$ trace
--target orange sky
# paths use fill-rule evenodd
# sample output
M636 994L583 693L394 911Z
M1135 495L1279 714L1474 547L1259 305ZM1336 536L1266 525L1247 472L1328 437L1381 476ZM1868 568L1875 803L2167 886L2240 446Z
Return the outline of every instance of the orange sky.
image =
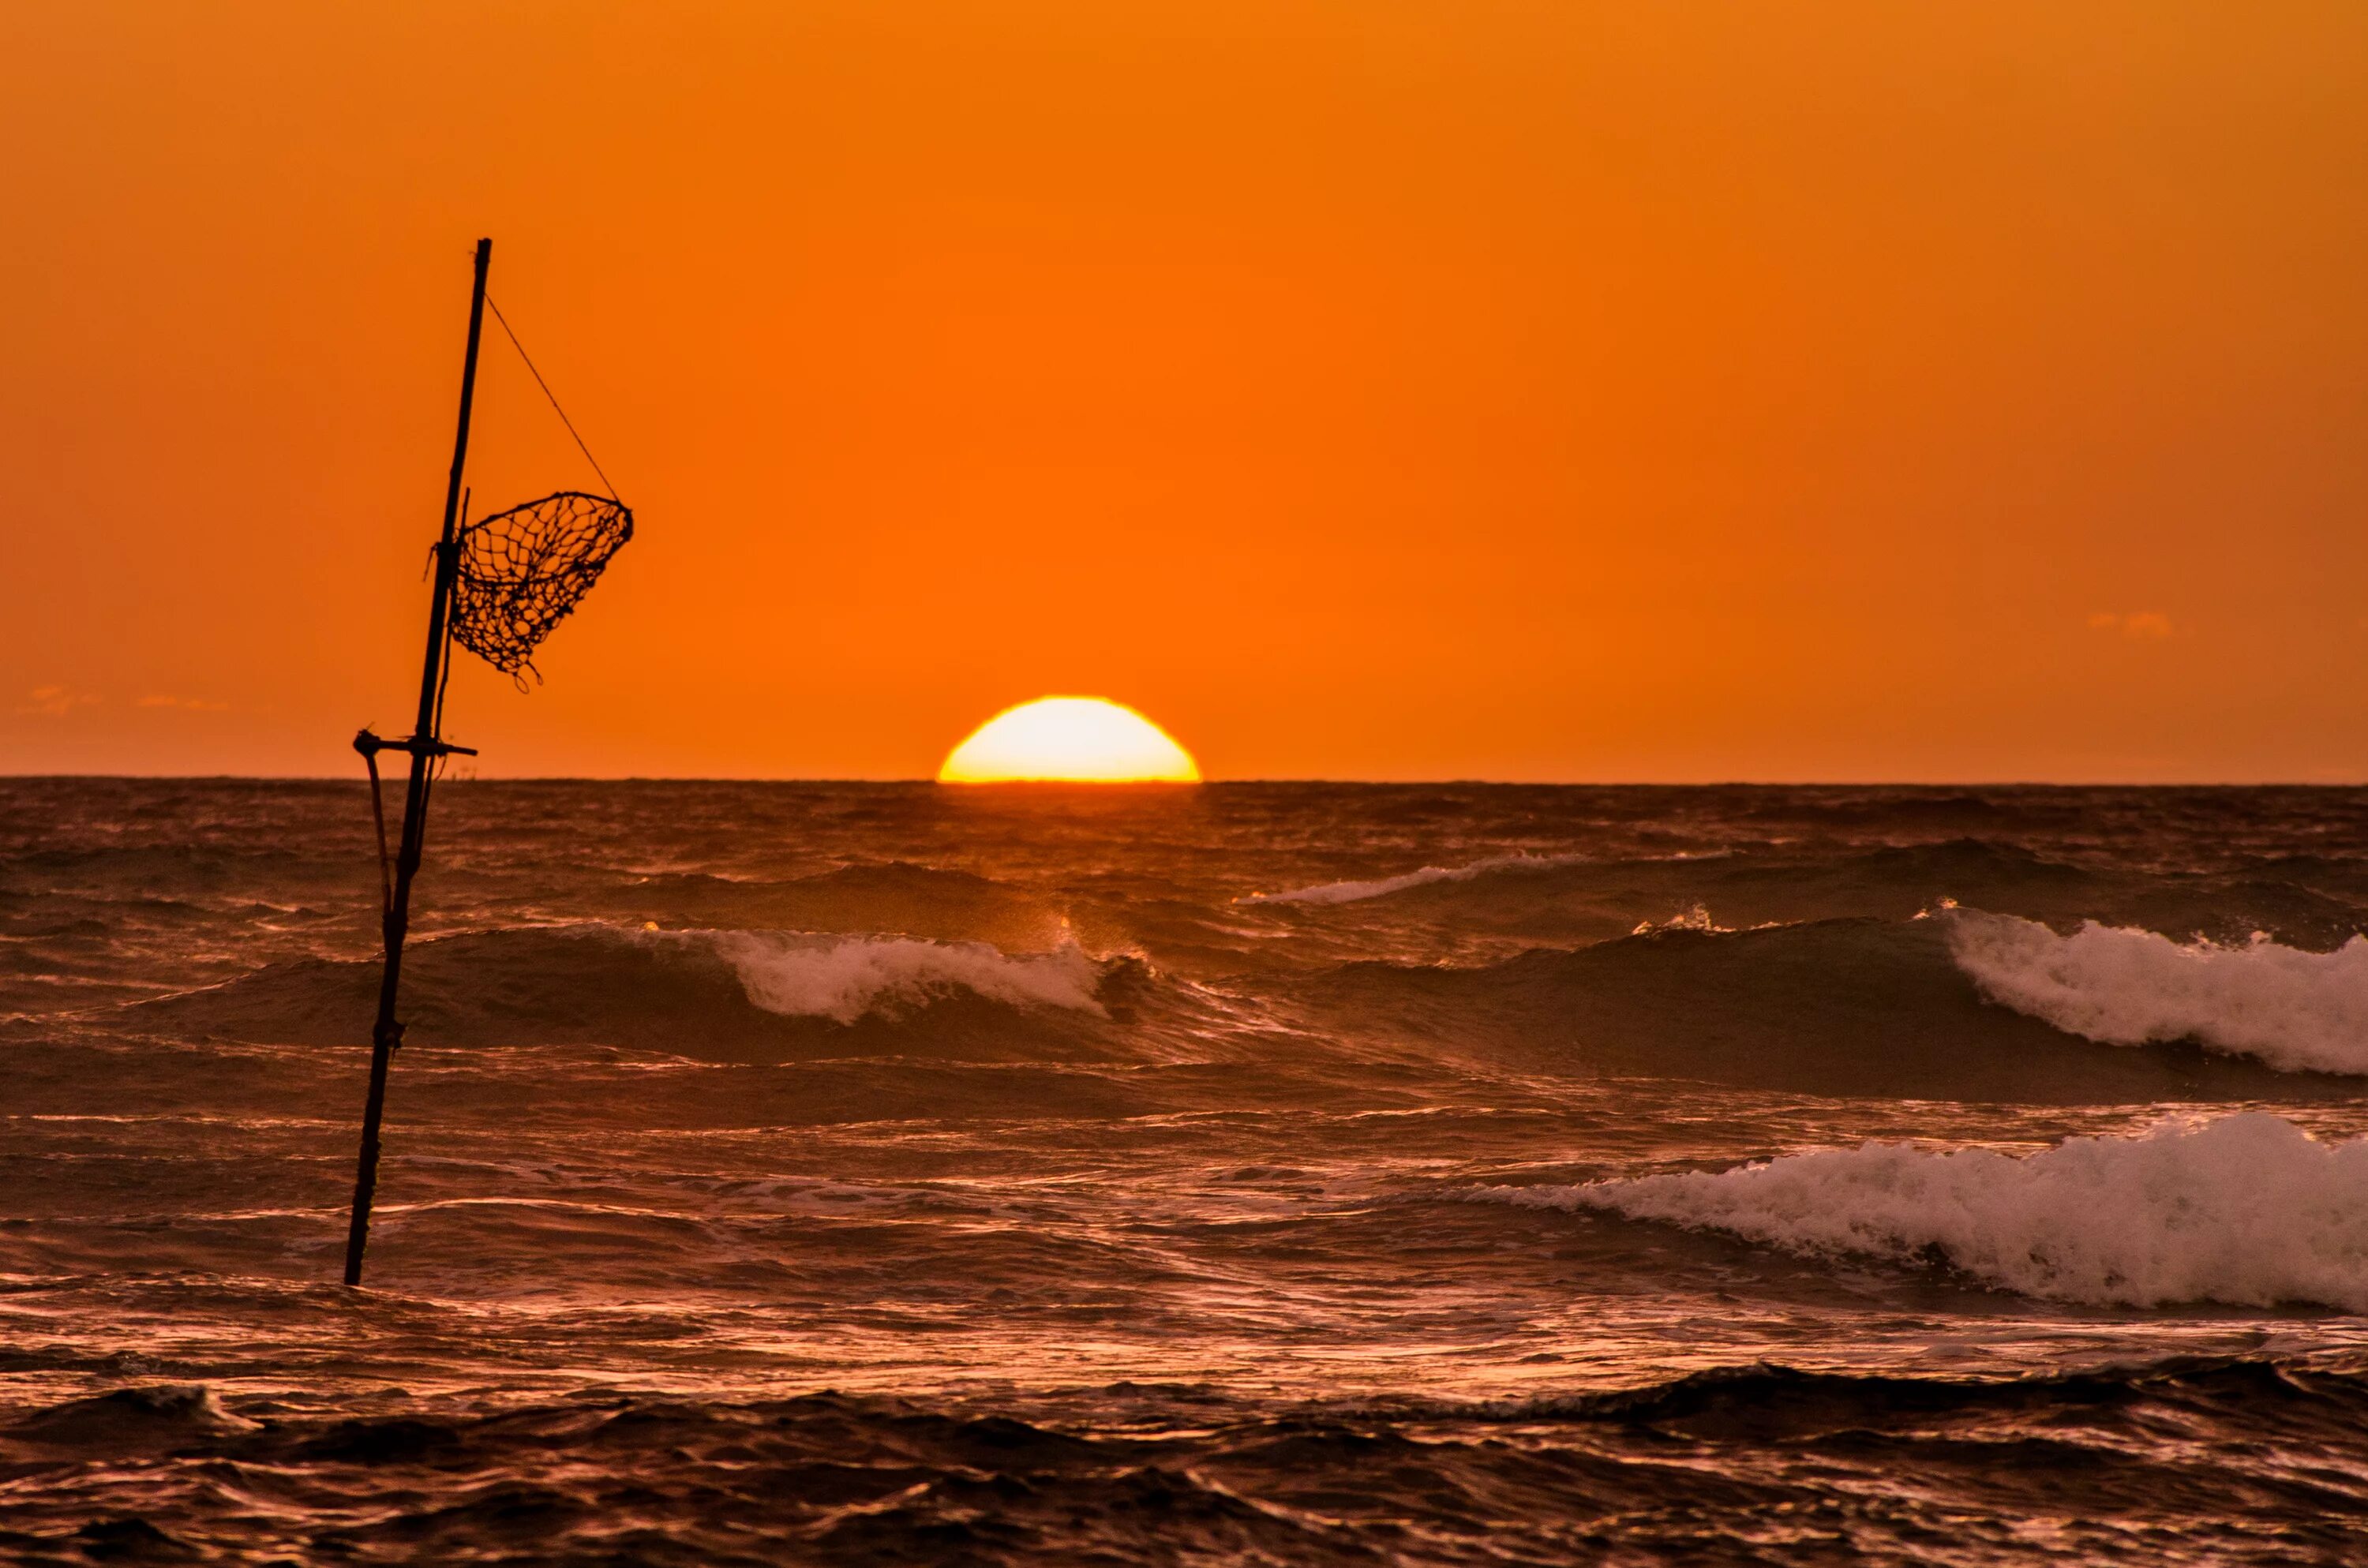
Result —
M475 236L495 236L494 289L642 519L640 537L541 660L550 684L528 699L467 661L452 687L450 733L485 749L484 772L923 777L988 713L1043 692L1107 693L1158 719L1218 778L2361 779L2368 753L2368 6L2314 5L1287 0L320 5L64 1L0 6L1 771L353 773L353 727L407 728ZM489 341L472 479L485 510L590 478L505 346Z

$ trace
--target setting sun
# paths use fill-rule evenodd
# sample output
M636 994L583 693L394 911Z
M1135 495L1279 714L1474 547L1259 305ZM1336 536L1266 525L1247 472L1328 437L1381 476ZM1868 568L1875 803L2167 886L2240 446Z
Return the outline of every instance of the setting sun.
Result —
M938 774L939 782L974 783L1019 780L1197 782L1201 776L1193 758L1156 724L1132 709L1100 698L1048 697L1006 710L979 727L950 754Z

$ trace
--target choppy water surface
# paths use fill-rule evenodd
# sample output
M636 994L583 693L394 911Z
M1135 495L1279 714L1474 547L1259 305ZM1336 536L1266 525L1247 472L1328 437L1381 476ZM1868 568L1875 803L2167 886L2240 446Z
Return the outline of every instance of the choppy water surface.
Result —
M359 788L231 782L0 780L0 1553L17 1560L1692 1562L2351 1562L2368 1513L2368 796L2361 792L1243 787L1091 790L711 784L446 784L436 799L367 1292L336 1278L375 985L376 864Z

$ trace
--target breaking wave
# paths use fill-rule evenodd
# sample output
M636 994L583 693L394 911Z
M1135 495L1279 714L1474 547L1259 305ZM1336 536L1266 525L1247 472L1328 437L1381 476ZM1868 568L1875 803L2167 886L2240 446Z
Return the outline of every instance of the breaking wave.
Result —
M2058 1104L2311 1098L2338 1086L2251 1059L2176 1044L2137 1051L2071 1037L2047 1021L1986 1005L1973 981L1952 962L1942 921L1835 920L1739 931L1709 929L1690 915L1669 926L1570 950L1539 949L1483 966L1357 962L1309 978L1297 988L1319 1023L1348 1021L1383 1035L1558 1074L1668 1077L1816 1094Z
M1123 959L1099 963L1072 940L1047 951L1009 953L984 942L951 942L880 934L854 936L745 930L662 930L580 923L468 932L416 943L406 952L404 1015L413 1041L439 1045L606 1044L741 1059L848 1051L943 1050L1070 1053L1110 1017L1101 994L1120 971L1137 980L1142 967ZM205 1036L266 1043L342 1044L364 1039L380 977L376 957L277 962L222 985L135 1005L129 1012Z
M2368 1312L2368 1139L2322 1143L2283 1117L2253 1111L2198 1123L2166 1122L2136 1137L2080 1137L2021 1158L1980 1148L1940 1152L1896 1142L1788 1155L1721 1172L1662 1175L1570 1187L1487 1189L1487 1197L1522 1205L1593 1210L1721 1232L1805 1255L1866 1255L1910 1262L1936 1258L1980 1280L2032 1296L2100 1304L2141 1305L2200 1302L2263 1307L2299 1302Z
M2332 952L2310 952L2258 937L2247 944L2179 943L2153 931L2111 926L2090 920L2066 937L2038 922L1969 910L1948 916L1951 956L1987 1000L2096 1041L2129 1046L2192 1039L2220 1051L2251 1056L2283 1070L2368 1074L2368 939L2357 936Z
M733 966L750 1002L767 1011L788 1017L820 1017L848 1026L871 1011L916 1007L962 990L1014 1006L1042 1006L1107 1015L1095 994L1101 970L1073 940L1047 953L1009 955L986 943L876 937L819 938L781 932L731 931L684 933L681 938L708 944Z

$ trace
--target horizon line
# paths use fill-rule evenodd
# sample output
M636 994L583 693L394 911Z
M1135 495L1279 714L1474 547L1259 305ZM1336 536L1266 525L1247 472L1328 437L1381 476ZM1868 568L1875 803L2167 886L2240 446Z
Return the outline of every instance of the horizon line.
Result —
M782 776L669 774L525 774L487 777L447 775L437 779L438 784L723 784L924 786L965 791L1038 788L1190 790L1201 787L1314 785L1378 788L1635 789L1811 789L1985 790L2086 789L2294 789L2336 790L2368 788L2368 777L2343 779L2270 778L2140 779L2123 778L2039 778L1922 779L1853 778L1518 779L1470 776L1425 778L1268 776L1178 780L1011 779L985 782L950 782L931 777ZM0 769L0 783L40 781L367 784L367 778L340 773L233 773L17 772Z

